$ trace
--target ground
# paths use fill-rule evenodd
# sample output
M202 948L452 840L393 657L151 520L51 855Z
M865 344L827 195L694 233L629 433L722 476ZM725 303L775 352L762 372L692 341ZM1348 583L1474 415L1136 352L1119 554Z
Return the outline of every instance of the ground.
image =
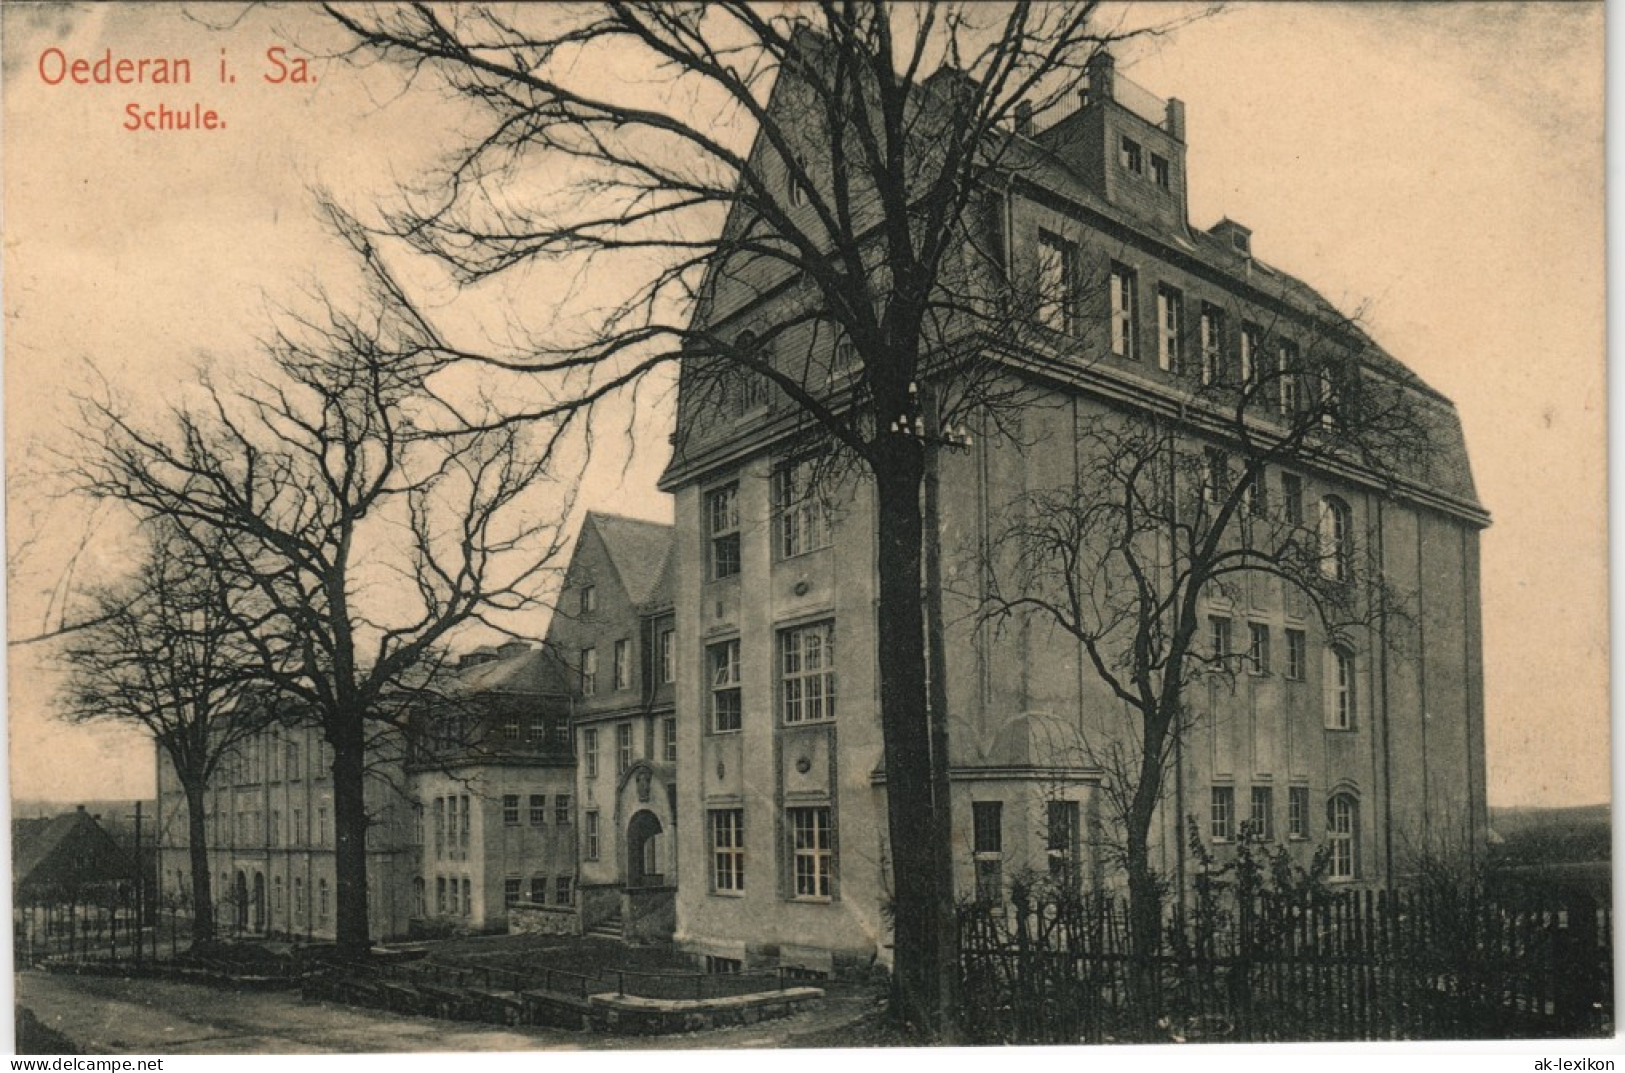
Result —
M241 992L173 982L88 976L66 976L30 971L17 974L17 1004L31 1010L43 1026L60 1033L82 1052L132 1054L240 1054L516 1051L525 1050L703 1049L799 1046L846 1046L872 1044L874 1001L867 993L833 995L803 1012L784 1019L681 1035L625 1037L533 1027L512 1028L405 1016L302 999L293 992Z

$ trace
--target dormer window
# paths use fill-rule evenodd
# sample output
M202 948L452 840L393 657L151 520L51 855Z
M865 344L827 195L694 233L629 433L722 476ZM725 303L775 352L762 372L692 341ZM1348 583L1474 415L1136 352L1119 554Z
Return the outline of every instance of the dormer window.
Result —
M1141 146L1135 141L1125 136L1120 139L1120 163L1122 167L1134 174L1138 175L1143 174L1143 151Z

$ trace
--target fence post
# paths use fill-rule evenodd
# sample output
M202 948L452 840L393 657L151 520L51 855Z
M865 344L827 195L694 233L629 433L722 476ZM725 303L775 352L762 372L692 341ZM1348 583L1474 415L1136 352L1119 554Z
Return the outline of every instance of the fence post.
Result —
M1599 956L1595 901L1590 895L1575 893L1566 900L1567 926L1556 930L1549 955L1558 967L1557 1018L1566 1035L1584 1035L1596 1030L1591 1023L1592 1006L1600 999L1599 978Z

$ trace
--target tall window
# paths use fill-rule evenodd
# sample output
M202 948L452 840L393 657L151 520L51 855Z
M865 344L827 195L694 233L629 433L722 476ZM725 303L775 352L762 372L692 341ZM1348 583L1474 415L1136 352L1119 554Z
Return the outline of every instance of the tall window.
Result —
M614 642L613 655L613 664L614 686L615 690L624 690L631 687L631 652L629 639L619 639Z
M1203 303L1199 326L1201 354L1201 379L1203 384L1223 383L1227 375L1223 346L1224 326L1224 314L1219 308Z
M533 875L530 880L529 900L532 904L541 905L546 904L547 888L547 877L542 875Z
M462 894L461 901L461 914L466 917L472 916L472 891L471 880L468 878L462 878L461 883Z
M1181 352L1183 329L1183 301L1179 290L1166 286L1160 286L1157 295L1157 318L1158 366L1165 371L1178 372L1182 365Z
M583 814L583 853L585 859L595 861L600 859L601 846L600 839L600 813L596 810L586 810Z
M1285 637L1287 646L1285 676L1288 680L1303 681L1306 677L1307 638L1304 631L1290 628L1285 630Z
M741 559L737 484L729 484L706 493L706 513L710 543L711 579L716 580L736 576L740 571Z
M1286 520L1290 525L1299 526L1304 525L1304 508L1303 485L1301 477L1290 473L1282 473L1283 510Z
M1038 249L1037 300L1037 313L1040 323L1054 331L1076 334L1079 324L1077 293L1081 264L1078 245L1047 232L1040 232Z
M583 614L594 612L597 607L597 600L596 587L590 584L582 586L579 596L579 611Z
M1325 725L1328 730L1353 730L1355 715L1355 681L1353 657L1342 648L1327 648L1326 659L1326 696Z
M812 463L803 461L782 466L774 471L773 493L779 539L778 550L780 558L789 558L828 546L830 542L830 529L825 502L815 483Z
M511 876L504 879L504 908L511 908L519 903L521 891L521 878L516 876Z
M467 859L470 842L471 822L472 810L470 806L470 797L462 794L458 833L458 843L459 853L462 859Z
M1164 190L1169 190L1171 186L1171 176L1169 160L1153 152L1150 157L1152 176L1156 185Z
M735 398L737 413L741 416L767 404L768 380L754 369L741 365L735 368ZM736 344L737 353L760 361L771 361L770 353L757 339L754 333L748 331L741 334Z
M1336 581L1345 582L1351 579L1353 566L1352 525L1349 508L1340 498L1329 496L1320 500L1319 529L1320 553L1320 568L1323 576Z
M832 895L834 857L829 807L811 807L789 809L789 825L791 829L794 896L799 899L829 899Z
M554 823L563 826L571 823L571 799L569 794L560 793L555 796Z
M1252 786L1251 791L1249 824L1252 837L1261 840L1273 840L1274 836L1273 788L1269 786Z
M1205 502L1216 507L1224 502L1230 491L1230 475L1229 458L1226 452L1217 448L1210 447L1204 449L1203 464L1203 498Z
M1289 820L1288 833L1290 838L1297 839L1307 838L1309 833L1309 790L1307 786L1291 786L1288 792Z
M1046 805L1046 840L1049 874L1052 879L1070 884L1078 878L1079 836L1079 806L1076 801L1052 800Z
M1249 672L1256 676L1265 676L1271 674L1271 639L1268 624L1252 622L1249 625L1249 647L1248 656Z
M563 906L572 905L573 877L568 875L562 875L555 878L555 896L556 904Z
M784 722L790 724L829 720L835 717L835 676L833 623L825 622L783 631L780 635L781 677Z
M1137 335L1137 284L1136 275L1132 270L1120 265L1114 265L1110 274L1111 319L1110 325L1112 354L1132 360L1138 358Z
M1209 619L1209 643L1212 659L1219 661L1227 659L1231 653L1232 624L1230 617L1213 615Z
M1289 420L1294 419L1301 411L1303 402L1300 375L1301 362L1299 349L1296 344L1289 341L1282 341L1279 345L1277 354L1279 379L1278 394L1281 414Z
M1357 875L1358 804L1350 794L1342 793L1332 797L1328 803L1328 839L1331 855L1328 876L1334 880L1354 880Z
M1258 326L1251 324L1244 324L1241 329L1239 339L1239 374L1241 383L1250 384L1259 374L1258 364L1262 353L1262 331Z
M710 810L710 828L713 862L713 891L721 893L738 893L744 890L745 875L744 868L743 809Z
M663 756L666 763L675 764L678 758L677 739L677 722L675 717L667 716L662 721L663 745Z
M594 728L583 729L583 758L586 778L592 779L597 777L599 760L598 730Z
M1001 902L1003 893L1002 882L1002 801L979 801L973 803L973 848L975 863L976 893L977 901L986 904Z
M710 646L707 651L711 674L712 727L717 733L741 730L742 718L740 679L740 641L736 639Z
M659 680L661 684L669 684L675 682L675 631L672 627L659 631L658 646Z
M1123 135L1120 140L1119 153L1119 161L1121 166L1132 173L1138 175L1143 173L1143 150L1139 143Z
M1211 790L1210 803L1210 837L1216 841L1232 841L1235 834L1235 803L1234 788L1230 786L1213 786Z
M503 796L503 822L505 826L520 826L520 799L518 794L508 794Z
M617 749L617 774L623 775L630 770L634 760L633 747L633 728L631 723L623 722L616 725Z
M544 826L546 821L546 804L547 798L545 794L529 794L528 815L529 824L534 827Z
M580 653L581 694L585 697L593 697L596 693L598 664L596 648L585 648Z
M318 882L318 923L323 925L327 923L329 915L329 888L326 878L320 878Z

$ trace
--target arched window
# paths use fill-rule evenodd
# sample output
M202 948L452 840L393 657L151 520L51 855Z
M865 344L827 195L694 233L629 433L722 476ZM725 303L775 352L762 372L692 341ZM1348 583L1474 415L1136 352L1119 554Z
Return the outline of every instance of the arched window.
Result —
M1347 504L1335 496L1327 496L1320 501L1319 526L1319 562L1322 576L1340 582L1351 580L1353 560L1351 513Z
M1358 875L1358 833L1359 827L1358 802L1354 796L1348 793L1339 793L1330 798L1327 811L1329 848L1331 852L1329 879L1347 881L1356 879Z
M1327 730L1350 730L1354 728L1356 715L1355 662L1352 653L1337 647L1327 647L1324 661L1325 699L1324 723Z

